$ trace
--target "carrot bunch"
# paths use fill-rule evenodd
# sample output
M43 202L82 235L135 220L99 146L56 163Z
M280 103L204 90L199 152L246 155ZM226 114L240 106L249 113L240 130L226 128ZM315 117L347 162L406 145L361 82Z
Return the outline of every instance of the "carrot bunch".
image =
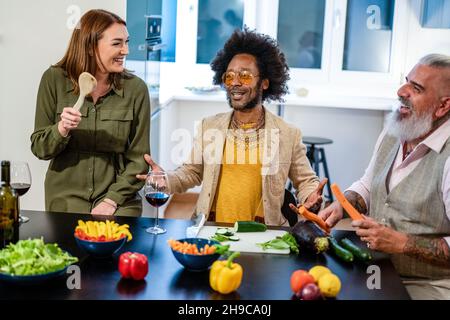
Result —
M184 254L201 255L206 255L213 254L217 251L215 246L211 246L207 244L202 248L198 249L197 245L186 242L181 242L176 240L170 239L168 241L169 246L175 251L176 251L180 252Z

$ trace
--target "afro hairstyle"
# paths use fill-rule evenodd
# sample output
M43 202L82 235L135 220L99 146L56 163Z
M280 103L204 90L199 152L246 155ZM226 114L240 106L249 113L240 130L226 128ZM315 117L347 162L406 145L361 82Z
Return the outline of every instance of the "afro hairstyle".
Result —
M284 54L279 48L277 41L266 35L245 28L242 30L236 29L227 41L224 46L217 54L210 64L211 68L214 72L213 83L217 85L222 85L222 76L226 71L230 62L236 54L249 54L255 57L259 71L261 79L269 79L269 88L263 91L262 100L274 100L283 101L282 96L288 93L287 81L290 79L289 74L289 69Z

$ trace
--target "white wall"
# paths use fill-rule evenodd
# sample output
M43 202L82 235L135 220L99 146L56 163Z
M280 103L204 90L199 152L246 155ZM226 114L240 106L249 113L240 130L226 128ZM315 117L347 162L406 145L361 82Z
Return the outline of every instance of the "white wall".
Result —
M284 119L302 130L303 135L329 138L333 140L333 144L325 146L325 150L331 181L337 183L343 188L347 188L353 182L361 177L370 160L376 140L382 129L384 120L384 112L380 111L337 108L305 107L301 106L285 106ZM162 143L161 164L166 170L175 168L177 164L172 161L171 153L175 145L179 145L180 141L171 141L171 135L177 129L187 129L193 137L194 133L194 123L200 119L222 112L226 112L230 110L226 102L209 102L175 101L168 105L162 114L165 129L161 134ZM276 114L276 106L270 105L268 109ZM190 143L185 145L190 151ZM323 170L319 173L323 177Z
M286 106L284 119L300 128L304 136L314 136L328 138L334 141L332 144L323 146L325 150L331 182L336 182L343 188L347 188L352 183L362 176L370 160L375 143L383 127L384 117L384 112L382 111L347 109L341 108L325 108L294 106ZM323 176L322 166L320 168L320 175Z
M126 0L41 0L37 1L21 0L0 0L0 100L0 159L19 160L29 161L33 182L30 190L21 200L21 208L33 210L44 210L44 178L49 162L39 160L30 152L30 136L34 127L35 103L39 83L42 73L52 64L56 63L63 55L67 47L72 31L67 27L67 23L72 17L73 13L66 11L73 6L79 7L82 14L90 9L99 8L105 9L113 12L124 18L126 17Z

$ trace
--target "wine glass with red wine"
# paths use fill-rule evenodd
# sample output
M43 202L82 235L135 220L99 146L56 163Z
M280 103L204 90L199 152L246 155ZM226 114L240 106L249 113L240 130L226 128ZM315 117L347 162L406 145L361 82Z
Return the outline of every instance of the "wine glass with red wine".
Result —
M11 161L11 181L10 183L12 188L18 193L19 197L27 193L31 186L31 174L28 163L23 161ZM20 215L19 216L19 222L23 223L27 222L30 218Z
M147 228L146 232L153 234L161 234L166 232L166 229L159 226L159 207L165 204L169 200L169 195L167 191L168 179L166 172L156 172L150 171L147 176L144 188L145 197L149 204L156 208L156 217L154 226Z

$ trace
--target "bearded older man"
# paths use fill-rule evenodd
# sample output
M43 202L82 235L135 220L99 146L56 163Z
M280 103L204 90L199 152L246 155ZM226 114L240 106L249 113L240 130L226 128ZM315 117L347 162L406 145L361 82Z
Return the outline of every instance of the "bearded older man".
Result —
M412 299L450 299L450 119L450 56L431 54L422 58L414 67L406 78L406 82L398 91L400 106L392 115L377 142L374 154L363 177L346 190L345 196L360 212L366 214L366 219L352 222L357 234L371 249L391 254L391 258ZM332 227L343 217L343 210L338 201L318 213Z

